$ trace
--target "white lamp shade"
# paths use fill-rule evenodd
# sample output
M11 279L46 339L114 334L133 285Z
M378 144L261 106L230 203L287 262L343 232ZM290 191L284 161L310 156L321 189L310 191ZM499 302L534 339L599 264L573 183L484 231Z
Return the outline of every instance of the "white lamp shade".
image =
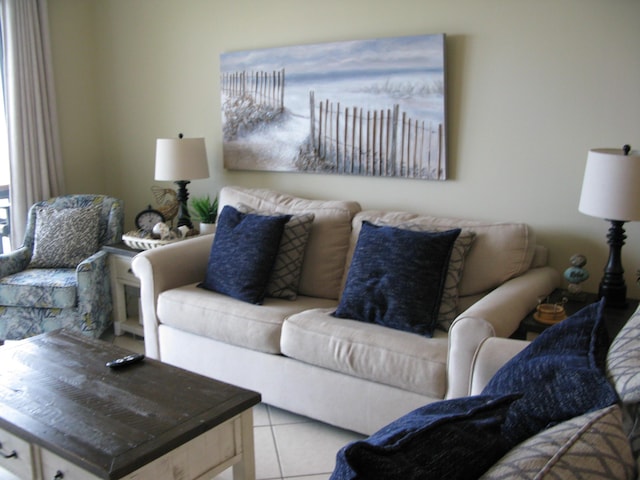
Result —
M207 178L209 177L209 172L204 138L164 138L162 139L157 139L156 146L155 173L155 180L165 181L188 180Z
M627 155L620 149L593 149L589 151L584 177L579 206L579 211L588 215L609 220L628 221L640 220L640 154L634 150Z

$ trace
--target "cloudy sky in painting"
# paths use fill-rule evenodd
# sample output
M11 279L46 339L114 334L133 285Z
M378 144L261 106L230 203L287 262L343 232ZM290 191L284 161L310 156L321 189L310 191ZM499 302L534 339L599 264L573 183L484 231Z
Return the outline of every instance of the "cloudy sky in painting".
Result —
M353 75L360 71L370 72L383 70L390 71L442 70L444 34L401 37L307 45L225 53L221 54L221 72L226 73L245 71L271 71L285 68L287 77L312 75L316 76L325 74L340 75Z

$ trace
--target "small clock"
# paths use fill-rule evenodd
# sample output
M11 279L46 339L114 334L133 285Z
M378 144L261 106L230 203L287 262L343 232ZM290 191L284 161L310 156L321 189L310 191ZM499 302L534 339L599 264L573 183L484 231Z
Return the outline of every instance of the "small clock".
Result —
M151 233L154 227L157 223L164 222L165 219L162 213L158 211L151 208L149 204L148 208L138 213L135 219L135 224L137 228L145 231Z

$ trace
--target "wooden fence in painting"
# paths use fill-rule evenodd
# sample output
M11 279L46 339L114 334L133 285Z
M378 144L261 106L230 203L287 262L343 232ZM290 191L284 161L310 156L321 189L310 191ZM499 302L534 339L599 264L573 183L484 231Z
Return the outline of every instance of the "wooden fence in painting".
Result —
M444 152L444 133L442 124L415 120L407 117L405 112L401 113L397 104L392 109L382 110L367 110L357 107L343 108L339 102L321 101L316 107L314 91L310 91L310 139L313 150L318 158L331 161L334 165L336 173L342 173L379 176L395 176L434 179L446 179L443 156Z
M248 97L252 98L254 102L274 108L280 111L284 110L285 68L278 71L266 72L262 71L256 72L239 72L223 73L221 76L221 91L230 97Z

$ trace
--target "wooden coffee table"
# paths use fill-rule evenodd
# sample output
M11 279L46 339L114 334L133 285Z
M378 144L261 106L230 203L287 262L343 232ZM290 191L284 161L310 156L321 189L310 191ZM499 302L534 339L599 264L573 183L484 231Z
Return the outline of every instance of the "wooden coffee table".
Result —
M260 400L259 394L217 381L150 359L119 369L105 367L107 361L124 356L130 352L101 341L89 339L61 330L0 347L0 466L23 479L176 479L209 478L232 466L235 479L255 479L252 409Z

